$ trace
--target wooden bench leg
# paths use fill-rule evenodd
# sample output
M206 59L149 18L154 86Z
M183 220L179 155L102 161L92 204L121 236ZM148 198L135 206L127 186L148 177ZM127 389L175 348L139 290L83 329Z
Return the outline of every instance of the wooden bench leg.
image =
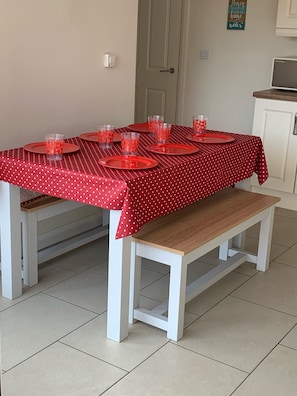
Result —
M21 215L22 237L22 243L23 265L23 279L24 285L32 286L38 283L38 257L37 253L38 249L37 245L37 212L33 211L34 212L22 212Z
M272 234L274 215L274 207L270 207L272 208L267 209L267 216L261 221L260 226L260 230L258 248L257 258L257 262L256 266L257 270L265 272L269 268L269 264L271 244Z
M187 266L184 262L183 257L177 256L175 261L170 267L170 281L169 290L168 313L168 320L167 337L177 342L183 335L186 291Z

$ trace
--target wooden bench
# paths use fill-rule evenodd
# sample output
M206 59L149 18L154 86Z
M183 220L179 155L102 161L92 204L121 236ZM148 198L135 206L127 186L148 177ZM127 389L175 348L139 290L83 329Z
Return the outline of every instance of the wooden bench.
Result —
M25 285L32 286L38 283L38 265L42 263L83 245L91 242L108 234L108 211L103 211L102 226L93 227L70 237L63 238L57 243L46 247L38 251L38 222L79 208L84 205L78 202L66 200L50 196L44 195L27 201L21 204L21 224L22 246L22 271L23 281Z
M258 271L266 271L269 266L269 259L274 212L274 207L280 198L229 188L171 214L157 219L145 225L142 230L133 236L131 248L131 271L129 317L130 324L138 320L167 331L167 338L177 341L183 336L185 304L240 265L246 261L255 263ZM170 266L170 273L169 296L167 301L150 310L139 307L141 268L141 258L146 258ZM221 263L186 287L187 265L219 246ZM245 252L238 243L234 247L234 242L239 235L258 222L261 224L260 228L259 243L257 255Z

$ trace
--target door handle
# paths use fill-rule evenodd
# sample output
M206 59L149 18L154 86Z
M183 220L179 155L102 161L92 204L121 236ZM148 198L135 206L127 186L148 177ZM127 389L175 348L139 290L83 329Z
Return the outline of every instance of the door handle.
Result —
M171 74L175 73L175 69L172 67L168 69L161 69L160 72L166 72Z
M297 113L295 113L294 126L293 131L293 135L297 135Z

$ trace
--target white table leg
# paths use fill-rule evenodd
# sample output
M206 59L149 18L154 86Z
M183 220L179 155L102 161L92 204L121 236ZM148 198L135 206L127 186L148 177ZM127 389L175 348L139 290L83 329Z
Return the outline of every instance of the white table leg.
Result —
M110 210L110 217L109 242L109 257L108 280L108 295L107 318L107 338L120 342L128 336L128 321L129 299L130 264L131 237L128 237L116 240L115 237L116 232L119 222L121 211L115 210Z
M2 296L11 299L18 297L22 294L21 258L21 241L20 218L20 192L19 187L0 181L0 207L1 259L2 294Z

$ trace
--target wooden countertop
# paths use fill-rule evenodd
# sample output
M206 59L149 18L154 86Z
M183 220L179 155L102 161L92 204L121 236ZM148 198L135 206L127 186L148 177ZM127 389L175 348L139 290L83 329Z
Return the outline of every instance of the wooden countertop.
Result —
M267 89L269 90L265 90L253 92L253 97L265 99L277 100L297 102L297 91L282 90L276 89Z

